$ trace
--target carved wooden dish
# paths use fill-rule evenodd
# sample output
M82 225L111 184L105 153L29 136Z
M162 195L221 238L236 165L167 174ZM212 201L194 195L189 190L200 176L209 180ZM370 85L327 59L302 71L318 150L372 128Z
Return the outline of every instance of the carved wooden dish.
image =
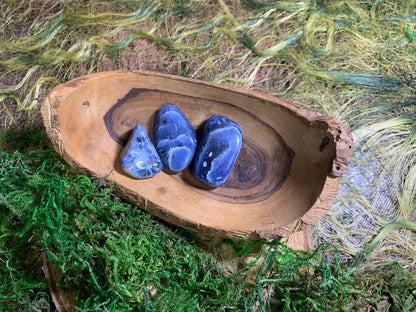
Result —
M241 237L270 240L309 227L323 217L334 201L338 191L340 176L346 171L353 144L351 134L338 120L325 116L319 116L306 109L284 100L251 91L223 86L218 84L151 72L121 72L104 72L81 77L56 87L48 96L41 110L48 135L56 149L69 164L83 172L115 182L115 189L118 194L153 214L179 226L210 235L222 237ZM205 189L196 182L189 169L174 175L163 172L150 179L134 180L121 171L119 154L132 129L139 123L144 126L152 140L155 115L160 107L166 104L174 104L182 110L199 133L208 118L214 114L226 116L239 124L244 136L242 149L235 165L226 183L219 188Z

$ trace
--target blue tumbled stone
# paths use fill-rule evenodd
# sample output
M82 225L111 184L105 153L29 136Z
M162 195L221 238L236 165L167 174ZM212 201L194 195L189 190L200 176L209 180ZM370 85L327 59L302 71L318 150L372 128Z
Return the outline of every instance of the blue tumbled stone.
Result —
M157 114L155 122L155 145L158 153L163 164L164 169L169 173L176 173L188 167L194 156L197 145L196 131L182 111L174 105L169 104L162 107Z
M193 172L195 177L199 180L212 187L217 187L222 185L228 177L232 169L241 149L243 137L242 131L238 124L225 117L214 115L208 121L205 128L195 156L194 168Z
M137 179L141 179L153 177L162 170L163 166L159 156L147 134L146 130L144 129L142 125L138 124L134 130L126 145L122 150L120 155L121 161L121 166L124 171L131 176Z

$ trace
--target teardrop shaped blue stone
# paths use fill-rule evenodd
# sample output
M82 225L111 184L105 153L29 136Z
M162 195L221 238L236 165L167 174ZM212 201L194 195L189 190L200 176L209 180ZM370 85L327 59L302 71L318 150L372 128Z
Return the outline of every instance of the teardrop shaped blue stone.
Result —
M120 156L122 170L134 178L139 179L149 178L155 176L162 170L163 166L159 156L146 131L139 123L135 128L126 145L122 150Z

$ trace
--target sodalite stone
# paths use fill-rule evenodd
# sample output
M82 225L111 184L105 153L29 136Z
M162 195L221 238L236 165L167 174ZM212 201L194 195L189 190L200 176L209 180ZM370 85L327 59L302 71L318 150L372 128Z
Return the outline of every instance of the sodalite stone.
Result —
M157 114L155 122L155 141L156 149L162 161L164 169L169 173L175 173L181 171L190 165L196 151L197 143L196 132L187 118L181 110L175 106L169 104L162 107Z
M139 123L134 130L126 145L122 150L120 155L121 161L121 166L124 171L131 176L137 179L149 178L155 176L162 170L163 166L159 156L147 134L146 130Z
M195 156L194 168L193 172L195 177L199 180L212 187L216 187L220 186L226 181L232 169L241 149L243 138L242 131L238 124L225 117L214 115L208 120Z

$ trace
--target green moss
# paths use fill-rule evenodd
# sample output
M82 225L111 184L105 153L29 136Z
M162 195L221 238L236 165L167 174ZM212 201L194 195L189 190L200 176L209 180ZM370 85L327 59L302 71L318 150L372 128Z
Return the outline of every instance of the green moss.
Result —
M361 311L369 306L378 307L382 303L393 311L411 311L416 301L416 282L398 263L383 265L363 273L357 265L367 257L362 253L355 261L342 262L337 249L331 245L321 245L312 252L294 251L278 240L268 243L224 240L233 247L238 258L254 252L255 257L250 263L235 272L231 272L209 253L200 248L193 233L165 223L114 195L111 186L100 180L95 181L85 176L71 174L70 169L53 150L3 153L0 160L0 251L0 306L5 311L23 311L53 306L41 267L43 263L41 255L45 252L47 261L63 273L58 285L65 290L73 292L82 311L310 311ZM23 146L19 141L27 142L25 148L31 151L33 144L46 144L38 133L32 131L19 136L7 136L14 146ZM255 282L247 282L244 277L248 270L256 270Z

